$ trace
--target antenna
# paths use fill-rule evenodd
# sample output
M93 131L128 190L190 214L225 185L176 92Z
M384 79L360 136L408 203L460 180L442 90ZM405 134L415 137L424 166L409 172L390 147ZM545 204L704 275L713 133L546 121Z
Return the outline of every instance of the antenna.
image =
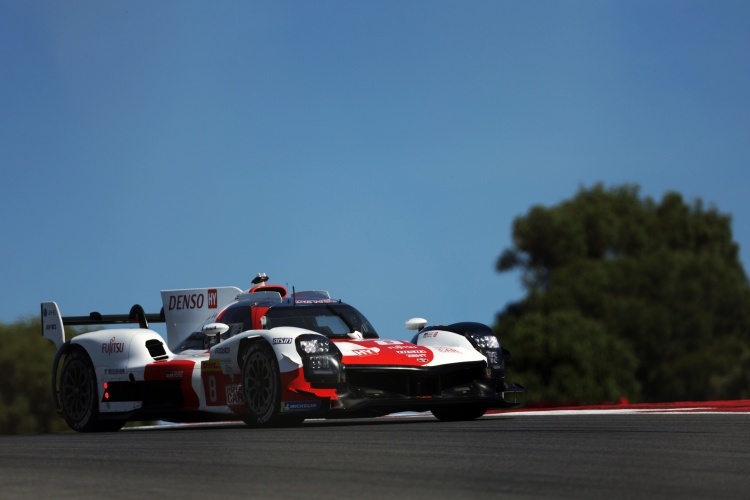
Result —
M296 294L294 284L292 287L293 291L292 295L293 305L295 308L296 306Z

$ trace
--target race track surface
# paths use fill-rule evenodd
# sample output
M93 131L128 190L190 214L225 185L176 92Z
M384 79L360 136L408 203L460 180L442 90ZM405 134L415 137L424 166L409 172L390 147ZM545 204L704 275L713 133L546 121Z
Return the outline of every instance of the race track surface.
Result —
M430 414L341 421L310 421L291 429L251 429L237 423L129 429L109 434L65 434L0 437L0 497L69 499L92 498L295 498L304 499L357 498L473 499L502 498L750 498L750 414L739 412L613 411L512 412L489 415L472 422L449 423L437 421Z

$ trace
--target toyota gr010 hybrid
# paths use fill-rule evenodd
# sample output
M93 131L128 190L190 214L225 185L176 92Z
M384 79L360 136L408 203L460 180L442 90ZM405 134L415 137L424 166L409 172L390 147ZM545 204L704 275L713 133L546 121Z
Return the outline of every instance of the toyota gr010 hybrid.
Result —
M128 314L75 316L62 317L56 302L41 303L43 336L55 342L58 349L54 360L52 385L55 408L73 430L84 432L119 430L127 420L160 420L176 422L196 422L216 420L242 420L251 426L297 424L308 418L371 417L402 411L430 411L441 420L464 420L477 418L491 408L506 408L518 405L505 399L507 394L522 391L520 386L505 384L504 363L509 357L490 328L477 322L428 327L423 319L408 320L407 329L419 330L410 342L380 338L371 323L355 308L318 290L288 294L285 286L268 284L266 275L259 275L247 292L234 287L222 287L161 291L163 307L160 313L147 315L137 303ZM65 340L64 325L123 325L128 327L87 332ZM166 322L167 342L160 334L148 328L149 323Z

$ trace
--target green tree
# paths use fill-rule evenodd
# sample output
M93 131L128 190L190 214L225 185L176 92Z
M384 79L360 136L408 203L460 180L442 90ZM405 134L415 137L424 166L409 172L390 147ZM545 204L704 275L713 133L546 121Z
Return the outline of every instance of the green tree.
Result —
M512 364L513 376L529 388L533 400L537 402L562 402L593 403L616 400L626 394L637 394L638 385L633 374L637 364L636 356L621 340L605 330L601 323L585 317L575 310L560 310L547 313L533 312L520 318L513 329L512 340L508 341L515 354Z
M40 320L22 320L11 324L0 324L0 337L3 346L0 350L0 372L2 379L0 383L0 434L36 433L60 431L68 429L63 420L57 417L52 402L51 386L52 364L55 353L55 345L41 336Z
M599 184L590 189L581 188L575 197L550 208L536 206L513 222L513 247L504 251L496 262L498 271L520 270L528 296L499 313L496 328L505 343L517 353L509 370L527 353L513 344L518 340L523 345L528 337L556 337L555 346L562 352L576 353L583 333L613 340L589 350L588 354L612 360L612 376L601 380L611 392L592 391L588 398L563 387L558 394L557 400L612 400L616 390L629 399L653 401L750 397L750 285L739 258L739 248L732 239L731 218L713 208L705 209L700 199L688 205L678 193L667 193L660 202L640 197L637 185L607 189ZM533 354L534 367L525 361L520 364L534 383L561 384L550 379L557 369L555 365L563 363L558 356L542 359ZM576 379L592 376L587 363L578 352L576 360L567 360ZM573 311L592 324L585 327L574 322L552 321L557 314ZM530 388L531 401L552 397L545 388ZM634 355L637 364L628 366ZM625 376L632 369L631 381Z

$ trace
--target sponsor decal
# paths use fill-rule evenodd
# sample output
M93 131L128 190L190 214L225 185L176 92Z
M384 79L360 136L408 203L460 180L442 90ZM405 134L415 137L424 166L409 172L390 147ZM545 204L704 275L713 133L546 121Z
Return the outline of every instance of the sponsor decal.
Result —
M320 409L321 404L320 401L294 401L290 402L284 402L282 405L282 412L291 411L307 411L316 410Z
M217 354L228 354L231 352L231 348L227 347L218 347L214 349L214 352Z
M461 351L455 348L451 347L437 347L437 350L442 353L456 353L460 355Z
M216 309L218 306L218 293L217 289L210 289L207 291L208 297L208 308L211 309Z
M221 372L221 365L219 360L213 359L201 362L201 372Z
M428 352L424 349L420 348L415 348L416 346L391 345L387 347L392 350L397 354L412 358L423 358L428 356Z
M380 352L378 348L366 348L364 349L355 349L351 351L351 355L362 356L376 355Z
M173 295L169 297L168 306L168 310L171 310L203 309L205 302L205 296L201 293L199 294L195 294Z
M108 343L102 343L102 353L111 356L111 354L120 354L124 352L124 342L116 342L116 338L112 337Z
M343 342L340 343L343 355L352 357L349 361L354 364L363 365L375 365L379 364L392 365L420 366L433 360L433 351L425 347L398 340L379 339L377 340L367 340Z
M428 331L423 334L423 338L432 338L437 337L439 332L435 331Z
M104 374L107 375L124 375L126 371L125 370L124 368L105 368L104 370Z
M242 386L238 384L236 385L226 385L226 401L228 405L239 405L244 404L244 399L242 393Z
M291 338L273 338L273 344L291 344L293 339Z
M48 309L47 308L43 308L43 316L45 321L48 315L52 316L56 316L57 315L56 310L53 309L48 311ZM55 324L45 324L43 328L47 331L56 331L57 329L57 325Z

